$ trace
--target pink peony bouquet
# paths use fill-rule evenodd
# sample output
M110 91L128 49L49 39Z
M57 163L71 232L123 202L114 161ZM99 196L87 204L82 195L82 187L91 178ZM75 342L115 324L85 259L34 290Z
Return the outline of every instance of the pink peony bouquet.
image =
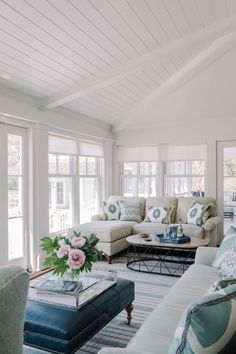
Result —
M99 240L95 234L91 234L87 236L81 236L81 234L74 231L74 235L72 237L64 236L59 235L54 238L48 236L41 238L41 247L44 252L48 255L44 262L44 267L54 267L54 274L61 276L69 272L72 277L76 277L82 272L87 272L91 271L92 265L95 262L102 259L103 253L99 251L95 247Z

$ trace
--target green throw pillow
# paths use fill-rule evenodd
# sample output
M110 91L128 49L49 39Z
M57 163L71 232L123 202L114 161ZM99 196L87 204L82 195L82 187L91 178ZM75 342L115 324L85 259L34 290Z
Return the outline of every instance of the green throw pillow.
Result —
M215 258L212 264L212 266L218 268L222 277L236 277L236 228L232 226L231 226L227 232L220 246L217 251Z
M235 353L236 343L235 318L236 320L236 285L232 285L222 290L210 295L205 296L191 303L183 314L179 325L176 330L174 339L169 350L169 354L210 354L219 353L224 354Z
M140 222L142 221L141 212L141 203L132 203L121 201L119 203L121 211L120 221L129 221Z
M207 219L208 219L210 214L210 210L212 206L212 204L201 204L197 202L196 201L188 211L187 216L187 223L190 224L194 224L200 226L202 226Z
M120 207L118 202L104 201L100 204L102 205L103 213L103 219L106 220L119 220L120 218Z
M164 207L160 206L161 207L153 206L148 207L147 216L145 220L147 222L156 222L160 223L169 224L171 223L171 216L174 209L174 207L173 206L169 208Z

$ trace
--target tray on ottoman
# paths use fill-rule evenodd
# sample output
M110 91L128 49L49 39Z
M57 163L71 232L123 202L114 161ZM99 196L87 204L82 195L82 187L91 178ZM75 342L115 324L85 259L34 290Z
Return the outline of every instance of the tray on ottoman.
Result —
M134 282L127 280L118 278L116 284L106 290L78 309L69 307L64 307L53 304L41 302L29 299L27 303L25 318L24 335L24 344L52 352L69 354L73 353L83 345L103 327L108 323L123 310L127 310L128 323L130 323L131 317L131 312L133 308L132 303L134 299Z
M191 238L189 236L185 235L184 235L180 237L172 238L174 237L165 237L164 234L157 234L155 237L157 241L161 242L162 243L169 243L180 244L184 243L191 242Z

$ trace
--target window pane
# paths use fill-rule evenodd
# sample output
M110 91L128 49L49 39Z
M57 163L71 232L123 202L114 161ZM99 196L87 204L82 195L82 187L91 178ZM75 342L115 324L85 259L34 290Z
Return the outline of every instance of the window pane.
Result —
M49 174L56 174L57 172L57 156L52 154L50 154L48 155L49 163Z
M87 157L87 174L90 175L96 175L96 158L94 157Z
M205 175L205 161L192 161L192 174L195 175Z
M236 192L236 177L225 177L224 180L224 191L227 192ZM230 201L232 201L231 199Z
M134 162L125 162L123 165L123 174L126 175L138 175L138 163Z
M20 175L22 172L22 138L21 136L8 134L8 174L11 175Z
M84 177L80 178L80 223L90 222L93 215L98 213L98 181L96 177L92 178L82 178Z
M143 197L148 197L149 195L149 179L148 177L146 178L139 178L138 185L138 196Z
M65 229L72 226L72 178L68 177L58 178L49 178L49 189L50 193L49 204L49 231L54 232Z
M157 195L156 188L156 178L152 177L151 179L150 177L150 192L149 196L155 196Z
M9 177L8 180L8 217L11 217L22 216L22 177Z
M14 218L8 220L8 256L9 260L21 257L23 257L24 254L23 249L24 244L23 231L23 218Z
M166 180L166 194L170 196L204 196L204 181L205 181L204 177L167 177Z
M157 173L157 162L150 162L150 175L156 175Z
M233 160L224 160L224 176L236 176L236 159L231 159Z
M123 180L123 195L126 196L137 196L137 189L138 179L136 178L124 177Z
M74 156L64 155L59 155L58 158L58 174L75 174L75 158Z
M86 175L87 171L86 161L86 157L80 156L79 159L79 174L82 175Z
M148 175L150 174L149 167L149 162L140 162L140 175Z

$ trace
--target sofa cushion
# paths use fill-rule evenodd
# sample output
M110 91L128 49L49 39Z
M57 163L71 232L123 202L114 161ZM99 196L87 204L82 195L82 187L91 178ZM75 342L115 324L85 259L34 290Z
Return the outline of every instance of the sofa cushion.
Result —
M120 216L120 220L123 221L129 221L140 222L142 221L141 210L141 204L139 203L133 203L121 201L119 203L121 212Z
M145 221L148 222L156 222L160 223L169 224L171 223L171 215L174 209L174 207L173 206L169 208L164 207L160 206L150 206L147 211L147 215Z
M191 238L204 238L204 229L201 227L197 225L189 224L182 224L183 228L183 233Z
M188 211L187 214L187 223L192 224L198 225L200 226L208 219L210 211L211 205L212 204L201 204L197 202L196 201Z
M236 334L235 330L236 308L236 285L232 285L215 293L205 296L191 303L184 312L178 327L176 328L175 336L168 354L194 353L196 354L209 353L234 353L236 346Z
M147 212L150 206L156 206L160 207L160 206L164 207L169 208L173 206L174 208L174 209L171 215L171 223L174 223L175 221L177 204L178 200L176 197L148 197L146 200L146 214L144 215L147 215Z
M195 202L197 202L201 204L213 204L213 206L210 210L210 217L216 215L216 209L215 204L216 206L216 201L214 198L206 197L179 197L178 199L178 203L176 216L176 220L179 221L180 219L185 223L187 219L187 213L188 211L194 203Z
M88 233L96 233L97 237L98 237L100 242L112 242L127 236L132 235L133 225L135 225L135 222L130 221L110 220L106 221L102 220L103 221L95 221L88 223L78 225L68 230L68 234L73 234L73 230L79 232L84 236Z
M227 232L218 250L217 251L216 256L214 260L212 265L220 269L220 272L223 277L236 277L236 228L232 226L231 226Z
M146 221L133 225L133 234L143 233L156 234L160 234L165 232L167 225L162 223L157 223L145 222Z
M100 204L102 205L103 213L103 219L106 220L119 220L120 218L120 206L118 202L104 201Z
M142 219L144 219L145 209L146 198L144 197L130 197L118 195L112 195L109 197L109 201L123 201L131 203L140 203L141 205L141 215Z

